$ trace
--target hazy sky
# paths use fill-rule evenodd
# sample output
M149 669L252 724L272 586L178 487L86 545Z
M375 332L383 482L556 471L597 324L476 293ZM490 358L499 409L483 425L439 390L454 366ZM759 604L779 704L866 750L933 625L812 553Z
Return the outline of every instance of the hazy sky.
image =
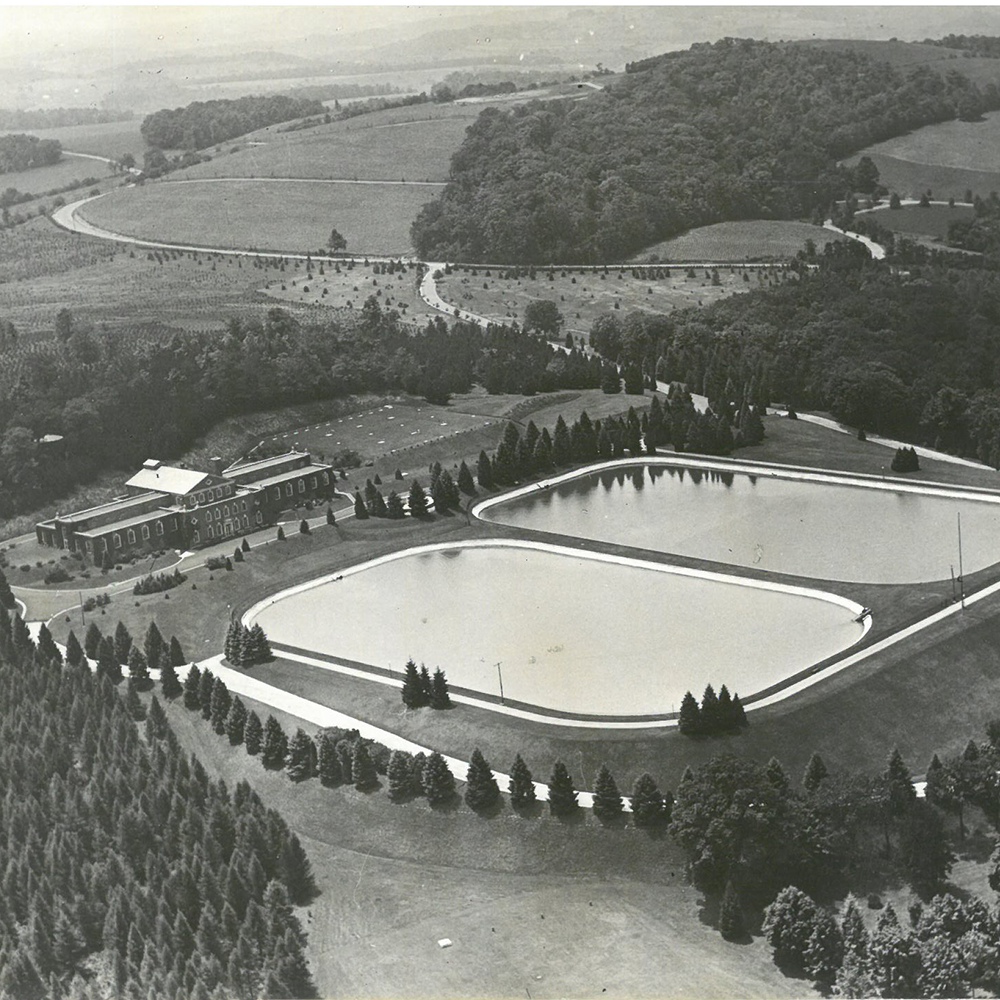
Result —
M306 6L0 6L0 60L14 62L93 51L140 59L208 48L260 49L286 47L312 37L342 37L368 29L396 28L407 22L424 31L481 18L494 24L530 17L530 7L448 6L343 6L329 4ZM721 35L731 21L734 34L798 37L814 33L816 23L838 36L920 38L949 31L997 33L1000 7L811 6L728 8L714 5L703 9L703 24L717 26ZM679 20L691 21L691 6L677 13Z

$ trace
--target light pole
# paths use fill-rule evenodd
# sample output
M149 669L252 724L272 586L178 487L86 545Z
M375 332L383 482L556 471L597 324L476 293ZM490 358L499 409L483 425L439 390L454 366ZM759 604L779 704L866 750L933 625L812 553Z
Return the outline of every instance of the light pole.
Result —
M498 674L500 697L501 704L505 704L503 686L502 680L501 661L496 663Z
M959 573L960 599L962 610L965 606L963 557L962 550L961 521L961 514L959 510L957 515L958 550L959 558Z

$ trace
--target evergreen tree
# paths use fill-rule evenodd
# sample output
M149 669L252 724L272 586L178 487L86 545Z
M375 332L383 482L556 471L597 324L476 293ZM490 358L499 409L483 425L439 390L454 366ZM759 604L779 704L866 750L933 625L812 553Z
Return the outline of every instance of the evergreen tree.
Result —
M816 790L829 773L823 760L818 753L814 752L809 759L803 776L802 783L806 791L810 793L815 792Z
M102 637L98 650L96 673L105 677L113 684L117 684L124 678L115 653L114 642L112 637Z
M85 634L84 647L87 658L96 661L100 643L102 638L102 634L98 626L92 622L89 626Z
M448 689L447 681L444 672L439 668L435 670L431 684L431 689L429 703L431 708L439 710L448 709L452 705Z
M634 782L631 799L634 826L646 828L654 827L660 823L664 816L664 799L651 775L644 773Z
M309 524L307 520L303 518L300 522L299 531L300 534L306 535L310 534L310 528Z
M702 700L700 710L701 729L704 734L716 735L721 729L719 716L719 705L717 696L712 685L708 684L705 689Z
M82 665L84 661L84 652L74 632L71 629L67 637L65 658L68 665L72 667L78 667Z
M129 663L129 654L133 645L133 640L129 631L123 622L119 621L114 634L114 644L115 654L119 664L125 665Z
M17 605L9 583L5 574L2 568L0 568L0 607L10 610L14 610Z
M766 776L768 780L774 788L783 794L788 792L790 785L789 780L780 762L775 757L771 757L766 766Z
M174 667L178 667L184 665L186 661L182 648L176 636L172 636L170 640L168 654L168 660Z
M37 637L37 651L46 661L57 665L61 665L63 661L62 654L56 644L46 624L42 623L39 629Z
M457 485L459 490L469 496L475 495L476 491L475 483L472 475L464 459L460 465L458 476ZM2 599L2 592L0 592L0 599Z
M601 389L606 394L618 394L621 390L621 378L617 366L612 363L605 363L602 368Z
M151 666L154 664L159 665L160 653L165 644L162 636L157 626L155 621L151 621L148 627L144 640L144 645L143 650L147 664Z
M336 525L336 518L332 507L328 506L326 510L326 521L327 525Z
M357 520L364 520L369 518L369 513L360 492L356 491L354 501L354 512Z
M224 641L224 656L227 661L235 665L240 665L238 646L240 631L243 627L236 618L230 618L227 629Z
M567 768L563 762L557 761L554 766L549 781L549 793L548 798L550 811L553 815L566 816L574 812L578 806L578 797Z
M248 755L254 756L261 752L263 745L263 727L259 717L255 711L250 710L247 715L246 721L244 727L244 745Z
M721 935L728 941L738 941L746 938L746 930L740 897L734 883L731 879L726 885L720 910L719 927Z
M374 517L383 518L388 517L388 508L385 500L380 491L376 493L371 506L371 512Z
M395 491L391 491L386 502L386 516L388 519L399 520L405 518L405 509L402 500Z
M477 464L477 479L480 486L485 490L491 490L494 486L494 478L492 464L488 456L485 451L481 451Z
M402 751L392 751L387 769L388 791L389 798L394 802L400 802L406 800L410 796L412 789L410 759L410 755Z
M148 690L152 684L145 658L140 650L133 646L129 652L127 662L130 684L134 685L140 691Z
M736 728L734 715L732 698L727 686L723 684L720 689L718 695L717 714L719 729L720 733L730 731Z
M199 701L202 717L207 720L211 719L212 715L212 696L214 691L216 678L210 669L206 667L202 672L201 677L199 691Z
M180 695L184 689L177 676L176 671L172 663L162 663L160 669L160 676L161 690L164 697L171 700Z
M241 540L240 547L245 554L251 551L251 547L247 540L245 536Z
M283 839L278 858L280 877L287 891L287 898L294 904L300 906L309 902L318 892L309 860L297 836L293 833L288 833ZM268 898L273 895L272 889L277 887L273 881L268 887L264 900L265 909L275 909L274 902ZM290 919L290 913L286 919Z
M408 500L408 509L411 517L424 517L427 513L427 498L418 480L414 480L409 491Z
M218 735L226 735L228 715L232 705L232 700L228 688L222 680L217 677L214 682L210 702L210 718L213 729Z
M404 679L402 689L402 701L409 708L418 708L428 704L428 698L415 663L411 657L405 665Z
M288 740L280 724L273 716L269 715L264 726L264 733L261 754L262 763L267 769L278 770L284 768L288 749Z
M520 754L517 755L511 769L509 787L511 806L515 809L526 809L532 807L536 800L536 793L531 773Z
M318 773L321 783L328 788L339 784L342 779L340 760L336 750L336 743L329 735L323 734L318 738Z
M231 745L241 745L244 741L244 735L247 718L247 711L239 697L233 697L226 720L225 726L226 734Z
M145 727L147 742L151 743L155 740L162 739L166 736L169 726L166 715L158 698L153 694L150 704Z
M279 525L276 532L276 541L284 541L286 537L284 531L283 526Z
M563 418L560 414L557 420L553 437L552 452L553 464L558 467L569 463L572 452L569 431Z
M136 687L130 680L126 687L126 696L125 701L126 709L130 717L136 722L143 721L146 716L146 710L138 694Z
M735 728L743 728L748 726L749 722L738 694L733 694L731 713Z
M314 776L316 763L317 751L312 739L303 729L298 728L291 740L288 749L286 771L292 780L298 782L306 780Z
M273 658L273 654L265 632L259 623L254 623L245 639L244 647L242 653L242 664L257 664L267 662Z
M335 746L340 765L341 779L345 784L353 784L353 748L351 743L347 740L339 740Z
M422 776L422 784L425 795L432 806L440 806L448 803L454 798L455 792L454 778L444 758L438 753L434 751L427 759L424 765Z
M354 785L358 790L367 791L374 789L378 784L378 777L376 769L365 744L358 739L355 744L352 759L352 776Z
M432 682L430 674L426 665L421 664L419 672L421 685L424 691L424 695L426 700L426 704L430 703L432 692Z
M475 811L483 811L493 808L500 799L500 791L490 766L483 756L480 750L476 747L471 756L466 779L467 783L464 798L468 806Z
M697 701L690 692L686 692L681 704L678 727L681 734L691 736L699 735L702 731L701 714Z
M606 765L602 765L595 779L593 795L593 814L604 823L617 819L623 812L623 801L617 785Z

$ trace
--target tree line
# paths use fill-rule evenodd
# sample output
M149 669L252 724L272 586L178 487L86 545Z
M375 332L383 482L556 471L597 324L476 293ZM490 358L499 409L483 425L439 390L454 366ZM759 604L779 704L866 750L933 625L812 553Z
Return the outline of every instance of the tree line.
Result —
M268 126L314 114L324 114L326 109L322 102L311 98L297 98L277 94L271 95L197 101L180 108L160 110L146 116L139 129L147 143L160 149L175 149L196 150L206 148Z
M145 710L132 681L124 693L100 673L63 661L54 645L34 641L4 610L0 614L0 800L3 828L18 835L0 841L0 995L23 1000L85 996L157 996L310 997L317 995L305 955L307 936L292 907L307 903L317 892L307 855L279 813L267 807L245 781L232 788L209 777L196 755L185 756L158 703L154 699L140 734L139 721Z
M61 143L54 139L42 140L32 135L20 133L0 136L0 173L17 172L53 164L59 161L62 155Z
M419 255L430 260L498 261L537 264L617 261L686 229L728 219L809 217L816 208L824 210L849 187L851 177L836 162L871 144L924 125L1000 107L1000 94L992 83L981 90L961 73L960 62L944 77L928 67L897 68L857 52L739 39L724 39L629 65L627 76L581 102L531 102L507 112L490 108L480 114L451 160L451 180L439 197L424 207L410 230Z

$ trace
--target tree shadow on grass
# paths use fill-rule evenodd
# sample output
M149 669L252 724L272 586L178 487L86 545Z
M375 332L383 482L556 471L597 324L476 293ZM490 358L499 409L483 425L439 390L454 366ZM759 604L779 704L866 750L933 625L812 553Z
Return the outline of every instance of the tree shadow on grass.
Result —
M479 809L473 809L470 806L471 811L478 817L484 820L491 821L496 820L506 812L502 796L498 800L488 807Z
M539 820L542 816L544 812L544 804L537 800L526 806L515 806L511 805L511 810L512 814L520 818L531 820Z
M434 813L449 814L455 814L463 803L461 797L456 793L445 800L431 803L428 799L428 804Z
M550 809L550 815L561 824L567 826L580 826L585 822L586 816L586 810L579 806L567 812L552 813Z

